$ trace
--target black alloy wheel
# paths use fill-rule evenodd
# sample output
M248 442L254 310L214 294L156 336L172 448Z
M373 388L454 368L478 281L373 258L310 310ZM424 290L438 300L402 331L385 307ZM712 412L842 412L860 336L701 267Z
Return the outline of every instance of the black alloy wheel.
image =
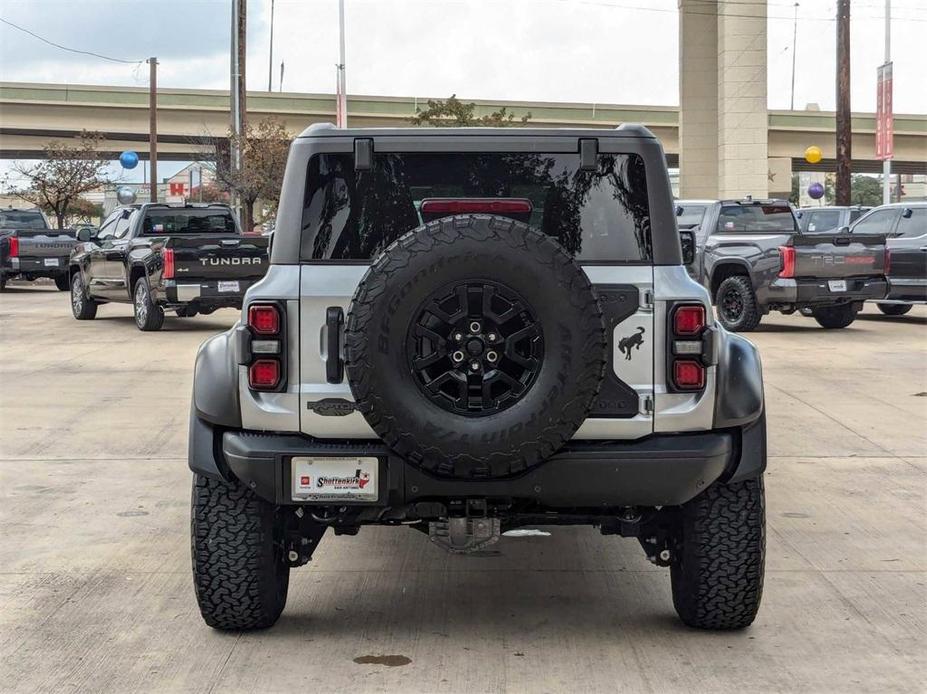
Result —
M543 332L535 313L526 300L511 288L488 280L474 280L443 288L430 296L419 310L407 337L410 366L423 393L430 401L451 412L468 416L483 416L499 412L516 403L534 383L543 359Z

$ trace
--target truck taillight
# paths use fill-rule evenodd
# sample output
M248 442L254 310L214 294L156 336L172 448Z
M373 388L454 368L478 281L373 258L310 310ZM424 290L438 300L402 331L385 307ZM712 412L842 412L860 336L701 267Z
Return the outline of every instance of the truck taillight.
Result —
M162 252L163 268L162 279L173 279L175 275L175 259L174 250L170 248L165 248Z
M708 359L712 358L713 344L709 339L714 333L706 332L707 325L706 310L704 304L678 304L672 308L670 315L671 351L668 368L672 388L677 391L695 391L704 389L706 381L706 364L711 363Z
M284 337L284 316L280 305L273 303L256 303L249 306L247 312L248 340L248 352L253 358L248 366L249 385L252 390L263 391L279 391L285 382L286 366L286 355L283 343Z
M8 241L9 243L9 256L12 258L18 257L19 253L19 240L16 236L11 236Z
M780 255L780 268L779 277L784 278L794 278L795 274L795 248L790 246L780 246L778 250Z
M887 246L884 251L883 273L886 277L890 274L891 266L891 251Z

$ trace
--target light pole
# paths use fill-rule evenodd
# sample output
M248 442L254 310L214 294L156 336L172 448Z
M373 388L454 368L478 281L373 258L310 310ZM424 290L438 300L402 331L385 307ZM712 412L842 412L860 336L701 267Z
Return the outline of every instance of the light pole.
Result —
M793 31L792 62L791 85L791 91L790 110L794 110L795 81L796 67L797 32L797 15L799 3L795 1L794 6Z
M273 53L273 42L274 20L274 6L275 0L271 0L270 11L270 28L269 51L268 76L268 92L272 92Z
M891 66L891 0L885 0L884 48L885 52L884 61L885 66ZM891 200L891 187L890 183L891 173L891 159L887 154L883 160L883 204L889 204ZM882 119L889 119L893 116L888 110L893 108L890 92L891 87L883 84L883 79L879 79L879 87L882 95L883 109L887 112L882 114ZM886 67L883 73L887 71L891 75L891 67ZM883 127L883 138L888 128ZM887 141L883 146L887 148ZM884 74L879 77L885 78Z
M340 56L337 74L337 95L336 114L337 126L342 128L347 127L346 73L345 42L345 27L344 0L339 0L339 28Z

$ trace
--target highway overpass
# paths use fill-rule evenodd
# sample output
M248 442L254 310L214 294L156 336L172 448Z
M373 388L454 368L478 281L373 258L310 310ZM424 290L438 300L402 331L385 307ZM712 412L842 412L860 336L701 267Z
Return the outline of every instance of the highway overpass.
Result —
M0 82L0 159L40 158L42 147L51 140L73 137L85 129L103 133L107 149L113 156L128 148L147 158L148 134L148 92L145 88ZM158 102L159 160L192 160L208 155L203 138L225 138L229 119L229 99L226 90L160 89ZM517 116L530 111L532 125L555 127L587 127L610 128L622 122L639 122L649 127L662 141L672 166L679 161L678 107L475 100L478 116L504 106ZM807 111L769 111L768 116L768 157L792 158L793 170L834 170L834 113ZM252 92L248 96L248 118L257 120L272 116L281 120L293 135L315 122L333 122L336 116L334 95ZM410 97L352 96L348 97L350 126L404 126L427 99ZM927 115L895 115L895 158L893 173L927 173ZM853 171L858 172L881 172L881 163L874 158L874 114L860 114L853 116ZM813 143L822 148L826 159L811 167L802 158L805 148Z

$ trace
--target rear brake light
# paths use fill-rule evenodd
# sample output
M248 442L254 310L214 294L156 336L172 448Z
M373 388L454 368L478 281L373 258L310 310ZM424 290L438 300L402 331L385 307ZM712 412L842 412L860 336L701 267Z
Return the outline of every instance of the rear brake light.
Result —
M891 253L890 249L886 247L884 253L883 270L883 274L887 277L890 273L891 265Z
M280 316L278 307L274 305L265 305L250 305L248 312L248 325L259 335L276 335L280 330Z
M779 277L784 278L793 278L795 275L795 248L790 246L779 246L780 262L780 268Z
M19 238L10 236L9 239L9 256L12 258L18 257L19 253Z
M260 359L253 362L249 368L249 384L252 389L261 390L272 390L276 388L280 380L281 366L279 361L274 359Z
M513 198L498 199L488 198L465 198L463 199L426 199L421 204L421 214L426 215L434 215L439 214L446 215L479 213L494 214L529 214L532 210L532 203L529 199Z
M699 334L705 326L706 322L705 308L701 305L684 305L676 307L673 317L673 325L674 333L678 336L694 336Z
M170 248L162 250L163 270L162 279L173 279L175 274L175 261L174 250Z
M675 386L681 390L697 390L703 388L705 384L705 367L699 362L692 360L676 360L673 365L673 378Z

